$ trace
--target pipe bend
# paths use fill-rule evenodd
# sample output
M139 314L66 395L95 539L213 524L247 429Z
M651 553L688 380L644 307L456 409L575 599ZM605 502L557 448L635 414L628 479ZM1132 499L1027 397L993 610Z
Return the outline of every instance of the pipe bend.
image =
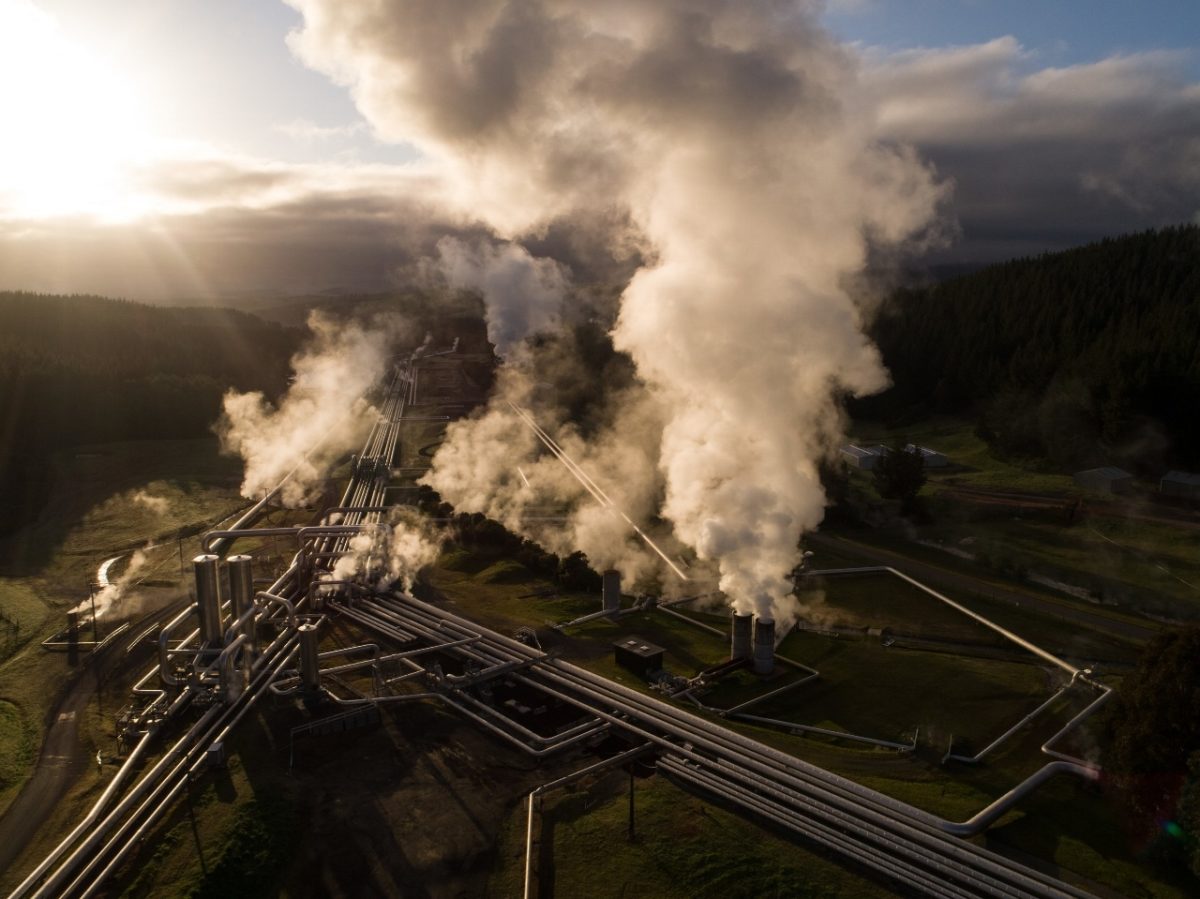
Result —
M281 605L286 609L289 627L296 628L298 624L294 603L290 600L282 596L265 591L261 591L255 594L255 600L264 599L267 601L267 609L272 605Z
M1059 774L1074 774L1093 782L1099 779L1100 773L1098 769L1072 762L1062 761L1055 761L1047 764L1009 791L964 822L952 822L944 819L939 821L939 826L944 832L961 837L970 837L981 833L1007 812L1018 802L1027 796L1048 779Z

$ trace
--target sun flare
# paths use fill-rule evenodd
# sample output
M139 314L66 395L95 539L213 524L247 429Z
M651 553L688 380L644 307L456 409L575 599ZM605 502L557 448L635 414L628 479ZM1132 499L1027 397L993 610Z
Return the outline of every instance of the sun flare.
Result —
M137 217L140 203L130 184L133 175L152 148L135 84L114 65L67 39L49 16L22 0L0 0L0 120L6 124L4 140L0 141L0 209L8 216L35 218L83 215L111 221Z

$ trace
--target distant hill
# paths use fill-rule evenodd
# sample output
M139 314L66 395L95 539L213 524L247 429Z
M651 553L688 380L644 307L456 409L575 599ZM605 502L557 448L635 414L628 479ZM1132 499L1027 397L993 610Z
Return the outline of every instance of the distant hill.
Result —
M855 405L855 414L899 420L918 418L929 412L965 414L978 420L980 433L1003 453L1044 458L1061 467L1114 462L1155 471L1168 464L1200 466L1200 226L1178 226L1106 240L1077 249L1004 263L920 289L899 291L871 329L896 384L886 393Z
M0 530L15 528L35 509L48 453L72 445L119 440L206 436L218 415L222 394L230 387L276 395L286 386L290 358L299 345L302 333L242 312L216 308L164 308L92 296L60 296L0 292Z

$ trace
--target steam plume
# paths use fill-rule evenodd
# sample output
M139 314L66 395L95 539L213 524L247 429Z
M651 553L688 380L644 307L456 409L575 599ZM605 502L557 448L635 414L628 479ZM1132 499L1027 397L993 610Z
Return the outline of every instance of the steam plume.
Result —
M382 591L397 585L404 591L410 590L420 569L434 562L440 552L443 535L429 524L427 520L412 510L400 510L390 523L360 532L349 541L349 551L337 560L331 574L332 579L341 580L356 579Z
M315 312L308 318L311 342L293 358L294 380L277 408L261 392L241 393L232 390L225 395L223 414L216 427L224 449L241 455L246 463L241 493L248 498L260 498L287 477L280 494L283 504L293 508L312 499L331 462L361 443L369 422L364 394L385 374L389 349L402 323L396 318L377 318L368 325L356 322L341 323Z
M132 555L125 569L117 579L101 586L100 590L92 597L78 604L72 611L82 614L89 613L94 606L96 619L102 618L114 605L127 596L131 588L135 586L141 572L148 560L147 554L141 549L137 549Z
M838 398L878 390L887 383L878 355L862 334L862 313L848 289L872 255L915 239L924 240L946 191L909 150L877 143L856 86L856 60L816 25L819 4L781 0L527 0L459 0L443 3L290 0L306 18L292 44L306 60L346 83L380 134L414 142L442 163L463 197L504 236L515 237L559 219L611 211L632 230L609 234L612 245L637 244L648 261L625 288L612 340L635 361L643 390L641 430L612 430L590 439L591 473L605 486L628 480L647 489L624 506L635 519L652 514L656 482L662 484L661 511L679 540L719 566L721 587L739 609L788 620L792 614L787 573L797 559L797 536L821 522L824 504L816 466L835 444L841 427ZM526 449L512 415L494 405L484 416L452 429L430 480L450 497L469 496L505 521L524 494L512 463L519 462L532 483L560 484L562 497L575 497L579 488L509 450L504 471L479 457L499 435ZM632 469L614 467L608 450L643 460Z
M489 339L501 356L508 356L518 343L530 334L551 329L559 324L567 281L565 272L554 260L534 257L520 245L509 243L496 244L481 240L472 244L455 237L444 237L437 244L437 270L450 288L476 290L485 297Z

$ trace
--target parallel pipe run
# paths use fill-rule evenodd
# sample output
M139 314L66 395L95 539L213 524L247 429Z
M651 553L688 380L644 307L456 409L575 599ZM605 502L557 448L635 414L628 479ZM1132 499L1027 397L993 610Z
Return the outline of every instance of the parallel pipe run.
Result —
M873 821L872 827L894 840L915 841L922 857L957 858L952 864L974 883L1012 882L1024 895L1071 896L1086 895L1037 872L969 844L947 843L941 825L955 825L744 737L696 718L681 710L557 660L551 660L530 675L516 675L517 679L609 721L625 732L641 736L705 766L713 762L671 741L677 739L708 751L727 752L731 764L720 764L726 777L773 778L766 783L788 784L790 789L801 789L795 796L809 808L815 801L849 823ZM438 628L462 620L411 598L404 603L410 612L401 618L439 619ZM495 649L525 655L536 654L529 647L476 625L469 629L459 625L461 631L482 633ZM633 723L645 719L658 731ZM618 714L603 711L615 707ZM951 862L938 861L939 868ZM762 774L751 774L761 767Z
M197 602L178 614L159 631L159 666L150 668L134 687L134 696L147 698L137 714L151 723L98 802L75 830L18 888L14 896L23 896L36 887L38 896L59 895L61 885L81 865L85 866L62 894L91 895L186 786L184 776L198 771L210 741L221 741L242 718L298 651L294 637L284 630L256 655L252 651L256 618L269 616L272 606L284 606L292 626L305 597L291 598L299 580L297 562L272 584L262 608L255 606L248 560L236 557L230 562L230 625L225 634L218 563L238 536L265 536L280 530L251 528L295 470L239 518L231 529L209 533L202 544L206 552L193 562L197 577ZM211 707L160 762L144 773L133 789L111 812L102 810L124 779L131 774L152 735L201 691L221 686L228 703ZM301 550L296 560L303 563L307 541L346 537L362 527L331 529L287 529L295 535ZM184 685L172 672L172 657L192 655L193 680ZM195 610L198 628L173 645L172 633L185 624ZM44 884L36 884L80 838L81 842ZM242 674L250 673L250 684L229 683L241 657ZM394 453L397 431L391 428L386 449ZM163 681L164 690L147 686L156 675ZM212 661L200 661L201 652L216 656ZM93 872L111 855L111 860L97 875ZM134 804L149 791L146 799L135 808ZM166 690L178 690L171 699Z
M642 732L643 735L653 739L654 737L651 733L647 733L630 726L628 719L621 718L619 719L612 719L614 724L616 724L624 730L629 731ZM488 635L498 642L506 643L519 652L528 652L528 648L512 641L508 641L503 637L489 633ZM910 808L901 803L894 803L896 808L909 811L911 812L916 810ZM1062 893L1055 891L1047 892L1043 891L1038 891L1030 894L1042 894L1061 895ZM843 780L839 778L835 778L835 775L830 775L826 772L821 772L821 769L816 769L816 771L826 775L831 779L838 781ZM751 756L750 759L743 760L743 765L752 765L754 762L754 756ZM757 744L760 750L767 750L768 754L773 753L774 750L769 750L765 747L761 747L761 744ZM624 693L630 693L632 692L625 689L627 688L616 688ZM867 794L865 795L870 795L870 791L867 791L861 787L857 788ZM1020 874L1020 870L1013 873L1024 879L1024 875ZM543 687L545 686L534 682L530 682L530 685L538 685L538 687ZM601 713L600 717L605 718L611 718L610 715L603 714ZM735 738L738 736L731 733L726 732L731 738ZM882 820L886 821L890 820L890 816L883 816ZM561 666L570 667L572 666L567 666L563 663L556 663L556 666ZM571 701L572 697L566 695L566 700ZM845 781L845 783L850 784L855 787L858 785L852 785L851 781ZM608 684L608 687L617 687L617 685ZM432 612L437 613L437 610L433 610L431 606L430 608ZM790 760L794 763L799 763L798 760ZM529 679L524 676L519 679ZM936 821L936 819L932 819L932 816L927 816L931 819ZM649 702L655 702L652 700L647 700ZM576 706L581 704L576 702ZM670 748L670 743L666 745ZM978 856L978 852L973 854ZM583 707L591 707L589 706L585 706L581 705ZM1080 893L1071 893L1077 895Z

